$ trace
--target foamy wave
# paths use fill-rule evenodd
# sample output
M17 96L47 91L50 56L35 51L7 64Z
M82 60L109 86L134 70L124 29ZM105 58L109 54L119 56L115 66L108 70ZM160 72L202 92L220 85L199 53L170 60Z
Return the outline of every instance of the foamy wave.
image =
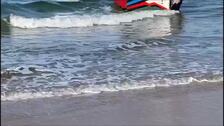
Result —
M50 27L66 28L73 27L85 27L97 25L117 25L121 23L128 22L136 21L137 20L141 20L145 18L151 18L155 15L171 15L178 12L172 11L164 11L160 10L162 11L149 11L131 12L119 14L101 15L80 15L60 16L56 16L49 18L28 18L20 16L12 15L10 15L10 24L13 26L21 28L31 28Z
M28 65L28 66L12 67L2 71L1 72L2 77L4 78L4 75L11 75L9 76L18 74L25 75L30 75L38 72L47 73L53 73L53 71L46 69L44 67L33 65Z
M147 88L147 89L151 88L160 87L168 87L178 85L184 85L194 83L205 83L203 82L210 83L222 82L224 77L221 77L214 79L209 80L205 79L201 79L201 80L193 78L194 77L189 77L189 78L177 80L166 79L160 80L151 80L139 81L128 83L124 83L120 85L113 84L97 85L87 85L89 86L83 85L77 88L72 88L60 89L52 91L44 92L46 91L41 92L37 92L33 93L29 92L21 92L8 95L4 94L1 94L1 100L4 101L13 101L30 99L41 98L55 97L64 96L78 96L85 95L98 94L104 92L113 92L130 90L143 89Z

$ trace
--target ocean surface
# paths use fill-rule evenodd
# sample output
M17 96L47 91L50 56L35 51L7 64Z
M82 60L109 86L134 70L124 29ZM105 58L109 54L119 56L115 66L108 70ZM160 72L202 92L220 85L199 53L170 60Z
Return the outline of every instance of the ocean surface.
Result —
M180 12L174 11L155 10L145 8L129 12L123 11L114 5L113 0L48 0L44 1L34 0L1 0L1 21L1 101L11 101L62 96L77 96L136 89L162 87L171 87L177 85L193 84L202 83L211 84L215 82L223 81L223 0L184 0Z

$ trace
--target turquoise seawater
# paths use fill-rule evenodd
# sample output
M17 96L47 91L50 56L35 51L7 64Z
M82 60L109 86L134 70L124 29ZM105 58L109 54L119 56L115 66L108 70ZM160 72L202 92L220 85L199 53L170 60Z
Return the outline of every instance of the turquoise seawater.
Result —
M184 0L180 12L175 11L153 10L144 9L127 12L122 11L114 5L113 0L57 0L42 1L34 0L4 0L0 2L2 7L1 14L1 94L2 100L13 100L28 99L69 95L77 95L126 90L146 88L151 88L159 86L171 86L184 84L223 81L223 4L222 0L201 0L197 1L193 0Z

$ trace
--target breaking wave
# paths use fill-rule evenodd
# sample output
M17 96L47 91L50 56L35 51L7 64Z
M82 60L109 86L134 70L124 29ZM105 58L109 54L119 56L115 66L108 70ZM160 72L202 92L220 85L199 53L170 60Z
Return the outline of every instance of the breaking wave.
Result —
M161 11L148 11L130 12L118 14L100 15L76 15L56 16L48 18L28 18L21 16L14 15L10 15L9 21L12 26L22 28L31 28L50 27L64 28L77 27L85 27L99 25L117 25L121 23L131 22L144 19L147 18L151 18L155 15L171 15L176 13L178 12L172 11L164 11L160 10Z
M97 94L105 92L114 92L130 90L145 89L149 89L159 87L167 87L180 85L195 84L210 83L210 84L214 83L223 82L223 77L219 77L211 79L198 79L191 77L187 77L189 78L177 79L176 80L165 78L161 80L156 80L152 79L141 81L135 81L119 84L112 84L92 85L81 85L77 87L73 88L72 87L56 89L51 91L47 91L29 92L20 92L14 93L16 92L7 95L2 93L1 96L1 100L4 101L12 101L23 100L39 98L59 97L62 96L79 96Z
M116 25L127 22L131 22L139 20L142 20L146 18L151 18L156 15L172 15L179 12L172 11L156 10L139 11L129 12L122 11L115 7L114 6L114 2L110 0L95 0L91 1L73 0L50 0L46 1L34 0L28 2L23 0L18 2L8 1L2 1L2 12L1 21L6 21L6 23L14 27L23 28L29 28L52 27L60 28L81 27L85 27L99 25Z

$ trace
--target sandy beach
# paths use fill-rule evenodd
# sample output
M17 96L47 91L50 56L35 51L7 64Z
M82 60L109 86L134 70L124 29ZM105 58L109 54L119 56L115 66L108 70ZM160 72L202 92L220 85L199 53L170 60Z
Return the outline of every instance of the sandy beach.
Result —
M72 97L59 97L51 98L12 102L2 102L2 111L1 116L2 120L1 125L4 126L197 126L219 126L223 125L223 84L217 83L212 84L175 86L174 87L137 90L98 94L90 96Z

